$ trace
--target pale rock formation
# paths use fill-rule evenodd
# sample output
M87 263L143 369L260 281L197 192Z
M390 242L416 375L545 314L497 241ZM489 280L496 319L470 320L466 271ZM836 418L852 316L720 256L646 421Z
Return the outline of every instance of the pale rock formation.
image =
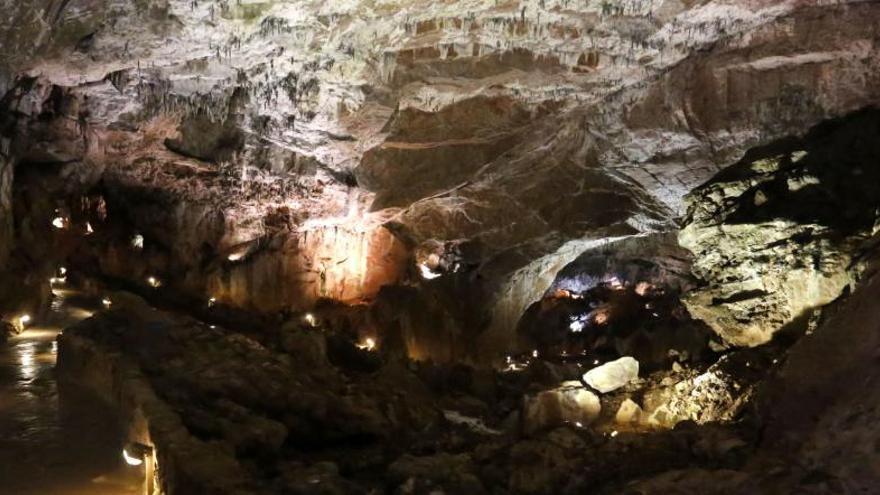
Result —
M643 412L641 407L631 399L627 398L622 402L615 415L615 422L622 425L631 425L635 423L639 423L641 421Z
M880 191L875 182L880 173L872 164L880 154L880 150L874 143L878 125L876 115L862 114L847 122L827 125L825 129L816 129L804 140L789 146L790 152L765 158L745 160L689 196L690 207L686 226L680 231L679 242L694 253L693 273L706 284L686 294L684 301L693 315L705 321L729 343L741 346L754 346L768 342L775 332L834 300L855 283L862 271L859 257L874 231L880 205ZM863 142L859 136L873 136Z
M639 369L639 363L633 357L623 357L616 360L601 365L590 370L583 375L583 380L591 387L601 393L608 393L623 387L632 381L638 379Z
M732 420L742 409L752 395L752 384L733 376L724 368L728 357L724 356L718 362L702 373L692 371L666 386L662 386L648 391L645 396L643 420L648 425L663 428L671 428L680 422L688 420L701 424Z
M601 411L601 404L598 397L576 381L562 383L558 388L543 391L534 396L528 396L524 398L523 409L523 428L526 433L532 433L545 429L568 424L572 426L587 426L597 419Z

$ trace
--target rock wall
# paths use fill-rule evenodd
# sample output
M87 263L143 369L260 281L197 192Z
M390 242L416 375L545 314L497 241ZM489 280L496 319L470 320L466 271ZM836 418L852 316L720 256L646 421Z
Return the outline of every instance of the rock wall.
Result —
M156 240L201 230L198 243L167 244L169 276L202 290L205 278L181 275L196 261L214 269L240 246L276 238L279 217L292 233L348 215L354 190L358 222L385 223L410 252L451 244L470 254L458 267L457 290L479 296L472 312L481 316L460 331L476 341L483 332L508 338L522 311L542 292L519 287L534 272L545 282L595 240L676 230L686 194L756 147L804 133L811 125L878 103L880 83L876 2L627 1L618 4L556 0L438 2L228 2L79 0L23 3L6 0L0 35L6 46L21 48L0 69L11 86L3 100L4 133L16 158L81 164L123 192L141 189L164 199L155 207L197 205L216 216L205 223L191 224L167 214L153 230ZM211 275L210 287L231 301L257 305L272 299L263 281L276 271L279 287L296 278L303 265L321 266L323 259L278 259L254 256L254 265L232 266L229 274ZM344 287L330 290L314 281L315 267L303 287L280 290L308 302L325 292L351 301L352 266L373 266L368 258L343 263L332 279ZM297 257L293 235L272 248ZM323 241L314 241L315 256L325 259ZM244 291L260 292L259 300L244 300Z
M873 110L815 128L802 140L762 150L769 157L747 159L691 194L687 224L678 236L681 243L695 254L694 273L705 285L689 293L684 300L692 313L705 321L729 343L752 346L767 343L776 331L832 301L854 285L861 270L860 257L871 237L876 234L880 216L879 159L880 114Z
M283 309L304 311L311 309L319 299L330 299L346 303L357 303L373 299L383 285L392 285L401 279L408 257L400 242L388 231L381 227L370 227L355 223L320 227L295 233L272 241L269 247L240 262L233 262L209 275L206 292L219 301L241 307L248 307L263 311L275 311Z
M872 490L880 480L877 468L877 450L870 447L878 442L878 432L874 426L880 416L877 383L880 377L876 356L880 335L880 308L875 302L880 293L875 245L866 260L868 267L863 281L848 298L826 309L813 332L796 343L784 357L778 357L779 369L754 388L756 399L751 408L761 433L746 450L737 454L740 460L722 466L683 466L674 470L666 470L628 484L626 488L646 493L698 493L719 494L742 493L853 493ZM715 442L716 448L736 449L736 443ZM619 493L621 487L607 489L600 493Z
M12 196L12 185L14 178L14 165L11 160L0 154L0 266L5 266L14 242L14 226Z

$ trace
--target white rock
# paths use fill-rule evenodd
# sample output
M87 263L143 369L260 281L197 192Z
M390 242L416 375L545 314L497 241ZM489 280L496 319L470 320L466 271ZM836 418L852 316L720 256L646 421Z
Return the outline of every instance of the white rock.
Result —
M631 357L627 356L592 369L583 376L584 381L592 388L602 393L610 392L618 389L624 386L631 381L638 378L639 366L638 361Z
M565 382L559 388L543 391L535 396L527 396L524 401L523 412L523 426L526 433L531 433L545 428L569 424L576 427L582 427L591 423L598 417L601 410L601 404L598 397L578 382Z

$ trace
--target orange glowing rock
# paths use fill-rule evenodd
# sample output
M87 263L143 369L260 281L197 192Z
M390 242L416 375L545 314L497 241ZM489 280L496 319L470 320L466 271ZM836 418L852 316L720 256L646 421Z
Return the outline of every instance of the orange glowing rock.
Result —
M572 296L570 291L563 289L556 289L554 293L553 292L553 297L560 299L565 298L571 298Z
M647 282L642 281L637 284L635 288L635 292L640 296L644 296L653 289L653 285Z

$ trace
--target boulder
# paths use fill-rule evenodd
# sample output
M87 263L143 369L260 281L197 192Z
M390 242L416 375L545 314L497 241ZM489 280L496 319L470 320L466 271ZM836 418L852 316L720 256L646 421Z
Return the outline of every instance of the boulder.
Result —
M630 424L639 422L643 412L641 407L634 401L628 398L622 402L615 416L615 421L619 424Z
M602 393L607 393L618 389L638 378L639 369L639 365L638 361L631 357L622 357L620 359L606 363L590 370L583 376L584 381L592 388Z
M523 414L523 428L527 435L547 428L570 424L576 426L584 426L590 424L598 417L601 410L601 404L598 397L577 381L564 382L559 388L543 391L534 396L528 396L524 399Z
M284 351L294 356L303 363L313 366L318 366L325 367L329 365L327 357L327 344L326 337L318 331L309 329L305 330L285 328L281 340L281 346Z

